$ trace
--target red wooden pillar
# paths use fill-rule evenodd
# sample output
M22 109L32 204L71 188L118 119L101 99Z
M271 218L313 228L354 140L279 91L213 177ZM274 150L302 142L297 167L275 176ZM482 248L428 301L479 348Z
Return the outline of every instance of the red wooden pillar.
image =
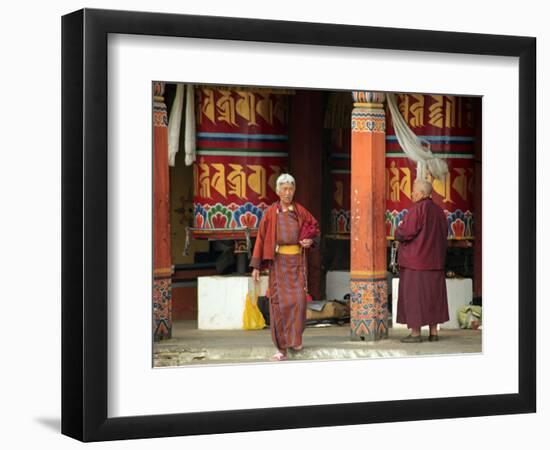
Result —
M298 90L292 98L292 117L290 125L291 140L290 145L290 173L295 177L297 185L296 189L295 200L305 206L317 220L321 222L322 208L322 140L324 111L323 98L323 93L319 91L306 91ZM315 299L321 299L321 252L317 249L308 252L308 290Z
M164 100L164 83L154 81L153 86L153 265L154 269L153 280L153 331L155 340L170 338L172 329L172 317L171 276L172 272L170 242L169 195L170 190L169 181L168 148L168 122L167 109Z
M388 338L388 319L386 254L385 205L385 114L383 104L385 97L384 93L353 91L354 107L352 113L351 188L351 333L351 340L361 339L370 341Z

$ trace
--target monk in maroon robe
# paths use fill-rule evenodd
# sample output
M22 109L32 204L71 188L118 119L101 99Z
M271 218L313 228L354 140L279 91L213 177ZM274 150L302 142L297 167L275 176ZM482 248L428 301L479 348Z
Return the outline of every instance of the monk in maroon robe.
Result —
M412 196L413 205L396 231L395 237L400 242L399 247L398 259L400 278L398 296L397 322L406 324L411 330L411 334L400 341L407 343L422 342L421 333L421 326L429 325L430 331L429 341L438 341L437 325L449 321L448 306L445 275L445 262L448 230L446 217L444 211L431 200L432 186L428 181L418 180L414 184Z
M295 179L288 174L283 174L277 180L276 190L281 200L265 210L259 225L256 241L250 265L253 269L252 276L255 281L259 281L261 268L269 268L269 288L270 324L272 339L277 351L271 359L279 361L287 359L287 350L291 348L296 351L302 350L302 335L306 325L306 286L307 274L305 250L318 243L320 231L317 221L303 206L293 201L295 190ZM305 228L308 232L308 238L300 238Z

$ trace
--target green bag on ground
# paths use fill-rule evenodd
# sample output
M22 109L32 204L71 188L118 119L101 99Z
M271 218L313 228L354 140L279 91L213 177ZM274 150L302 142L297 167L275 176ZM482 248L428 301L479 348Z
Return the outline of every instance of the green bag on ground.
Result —
M467 305L462 307L457 310L457 319L461 328L466 329L478 329L482 324L482 307L475 305Z

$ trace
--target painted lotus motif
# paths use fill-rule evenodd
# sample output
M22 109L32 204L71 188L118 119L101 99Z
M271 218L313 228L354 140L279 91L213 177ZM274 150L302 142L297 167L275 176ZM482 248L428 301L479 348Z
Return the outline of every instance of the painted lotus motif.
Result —
M350 212L342 209L338 210L334 209L331 212L331 226L332 232L339 233L350 233Z
M231 229L247 227L250 228L257 228L263 215L263 209L251 203L247 203L240 206L233 202L227 206L219 203L213 205L205 204L195 204L195 208L194 212L195 218L195 227L203 229L220 228ZM267 205L263 204L265 210Z
M198 228L204 228L207 221L207 213L203 206L199 204L195 204L194 213L194 226Z
M470 239L474 237L473 231L474 217L470 210L465 212L459 209L452 212L445 211L447 217L448 231L448 239Z
M398 211L395 210L391 211L387 210L385 214L386 221L386 225L387 237L395 238L395 232L400 223L408 212L407 208L402 210Z
M460 239L463 238L464 234L465 225L463 221L460 219L456 219L451 225L451 227L453 235L456 239Z
M347 221L345 216L341 215L337 218L338 223L337 225L337 229L339 233L342 233L347 231Z
M251 212L246 212L239 217L239 219L241 227L251 228L255 228L257 225L258 221L258 217L250 213Z
M232 217L232 213L225 206L218 203L212 207L208 213L208 222L212 228L226 228L230 222Z
M475 223L473 215L470 211L466 211L466 213L464 213L465 231L465 236L472 237L474 236L474 223Z
M255 228L259 225L263 212L260 208L251 203L246 203L235 210L234 215L234 219L238 227L242 227Z
M389 221L387 217L386 218L385 224L386 226L386 236L392 236L392 231L393 225L390 219Z
M226 228L226 223L227 225L228 220L227 216L226 216L219 212L218 212L214 214L213 214L210 219L213 228Z

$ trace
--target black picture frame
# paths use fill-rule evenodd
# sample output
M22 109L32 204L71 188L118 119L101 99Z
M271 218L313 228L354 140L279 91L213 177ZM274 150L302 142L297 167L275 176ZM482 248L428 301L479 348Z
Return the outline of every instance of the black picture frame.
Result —
M536 38L526 37L310 23L234 18L84 9L62 17L62 433L83 441L92 441L312 427L525 413L536 412L536 43ZM107 373L107 270L108 266L107 227L107 37L109 33L335 46L485 55L515 56L519 58L519 286L519 393L512 394L322 405L111 418L107 417L108 384Z

